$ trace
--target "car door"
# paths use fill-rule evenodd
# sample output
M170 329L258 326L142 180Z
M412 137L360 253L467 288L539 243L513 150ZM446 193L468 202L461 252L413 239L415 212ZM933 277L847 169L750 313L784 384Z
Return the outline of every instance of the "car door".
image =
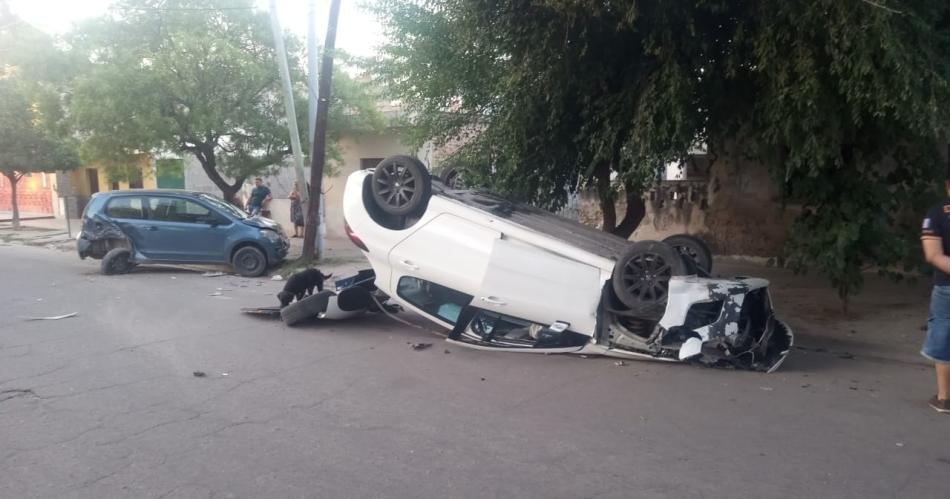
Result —
M421 313L448 327L454 326L454 319L458 316L459 308L469 304L473 295L481 288L494 242L502 235L498 232L447 212L436 217L415 231L391 250L389 257L392 270L391 285L399 298Z
M212 262L221 261L227 242L231 221L204 205L193 200L175 196L153 196L148 197L148 223L143 236L150 251L155 255L154 259L182 262Z
M570 330L593 336L596 326L596 314L602 291L601 273L597 268L553 253L533 244L507 237L494 240L486 272L479 292L475 294L475 306L502 314L542 324L565 323L569 325Z
M148 224L145 199L141 196L123 196L113 196L107 201L104 212L106 216L119 227L132 243L134 250L148 258L152 258L146 249L144 237L145 229Z

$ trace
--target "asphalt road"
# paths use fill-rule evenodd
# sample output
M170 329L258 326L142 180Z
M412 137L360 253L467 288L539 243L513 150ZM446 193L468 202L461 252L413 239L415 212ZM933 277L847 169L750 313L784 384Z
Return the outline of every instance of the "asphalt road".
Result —
M410 498L501 497L589 498L716 497L949 497L950 417L935 413L924 404L933 391L931 371L917 364L883 358L842 358L830 353L796 350L780 372L772 375L643 362L616 366L613 359L484 352L445 345L437 336L378 317L296 328L239 314L240 307L272 303L281 284L264 279L208 278L187 270L153 269L115 277L98 276L98 263L48 249L0 246L0 498L406 497ZM52 321L25 321L22 317L57 315L78 311L78 317ZM407 342L434 341L433 348L415 352Z

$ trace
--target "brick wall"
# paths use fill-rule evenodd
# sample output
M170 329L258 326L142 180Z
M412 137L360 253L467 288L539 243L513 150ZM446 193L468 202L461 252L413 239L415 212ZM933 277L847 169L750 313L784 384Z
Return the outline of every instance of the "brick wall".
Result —
M26 213L53 214L52 187L53 175L42 173L34 173L29 176L24 176L17 184L17 197L19 212ZM0 175L0 211L12 211L11 188L10 181L4 176Z

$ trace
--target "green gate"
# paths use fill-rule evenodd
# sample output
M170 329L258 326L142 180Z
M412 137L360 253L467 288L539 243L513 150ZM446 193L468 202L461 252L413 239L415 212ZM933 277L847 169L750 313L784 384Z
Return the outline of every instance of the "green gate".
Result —
M162 159L156 161L156 183L158 188L177 189L184 189L185 185L184 178L184 164L182 159Z

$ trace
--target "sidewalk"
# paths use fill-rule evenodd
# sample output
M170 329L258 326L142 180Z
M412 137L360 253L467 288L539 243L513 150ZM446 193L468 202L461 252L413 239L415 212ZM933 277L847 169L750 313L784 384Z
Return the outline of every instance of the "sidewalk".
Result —
M53 219L54 215L47 213L42 213L24 212L20 211L19 215L20 221L46 219ZM0 210L0 223L12 223L13 214L12 211L8 211Z
M0 221L0 245L21 245L38 246L67 251L75 250L75 237L78 232L79 220L70 221L73 230L68 232L66 220L62 219L45 218L37 219L21 220L21 227L17 230L13 229L11 221Z

